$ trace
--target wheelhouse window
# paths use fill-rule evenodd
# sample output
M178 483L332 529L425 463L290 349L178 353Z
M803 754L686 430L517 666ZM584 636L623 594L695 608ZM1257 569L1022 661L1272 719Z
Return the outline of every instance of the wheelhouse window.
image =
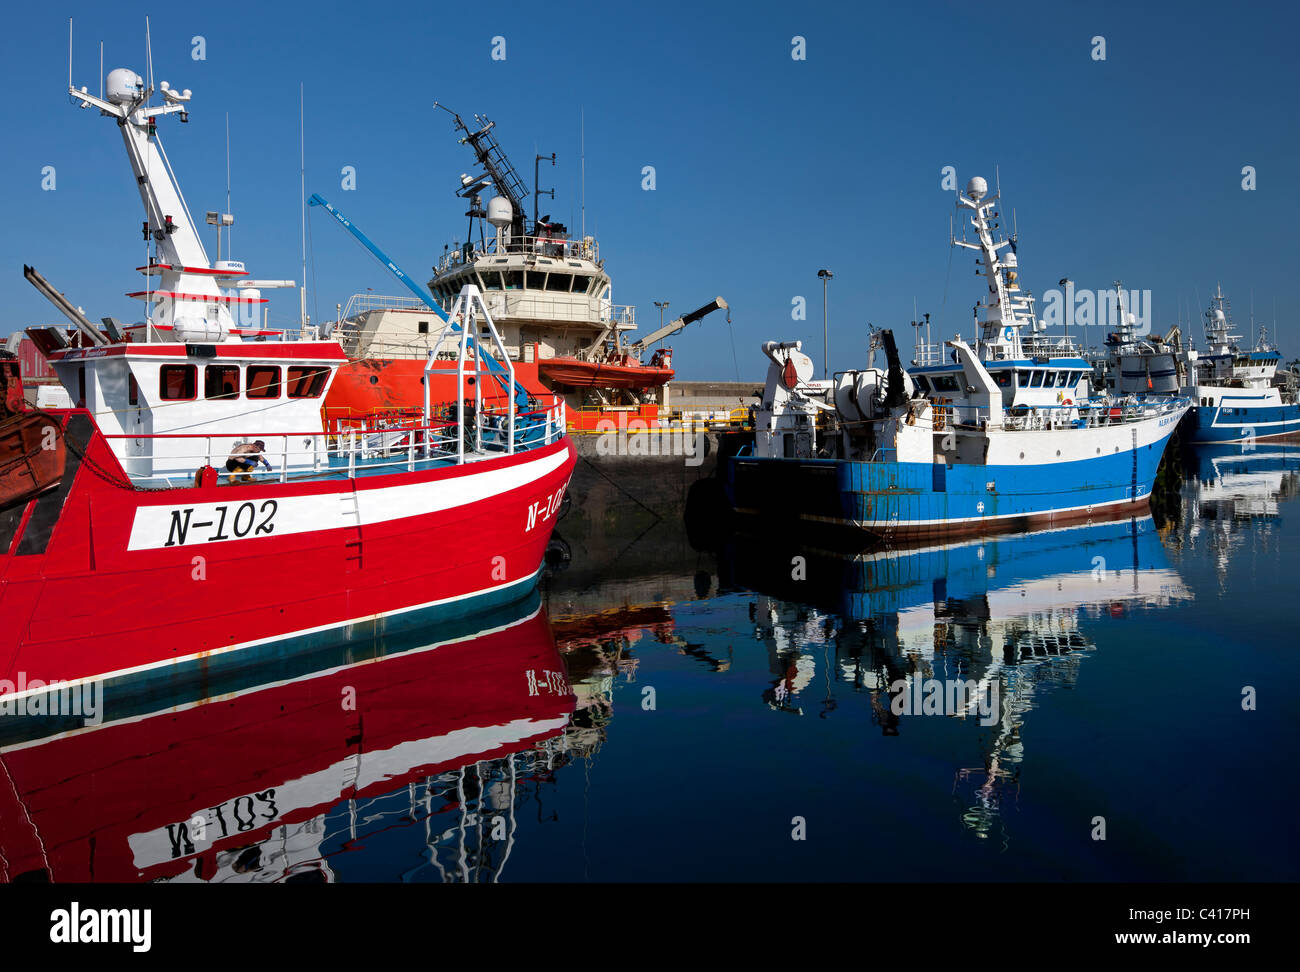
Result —
M951 375L935 375L933 381L936 391L954 392L958 390L958 384L956 378Z
M929 381L927 377L923 375L914 376L917 386L923 394L929 394L931 389Z
M197 398L197 367L191 363L182 365L164 365L160 370L160 399L165 400L193 400Z
M280 397L280 368L276 366L257 366L251 365L247 367L246 394L249 399L272 399Z
M1044 372L1040 370L1034 370L1031 375L1030 385L1031 389L1043 386Z
M1011 387L1012 381L1012 372L1008 370L992 372L991 375L999 388L1007 388Z
M1057 379L1057 372L1053 371L1047 371L1044 378L1043 387L1049 388L1056 387Z
M429 334L429 321L419 321L417 325L417 332L420 334ZM291 369L291 375L292 373L293 369Z
M544 272L532 271L528 271L526 275L526 288L540 290L545 288L545 281L546 275Z
M1027 370L1017 370L1017 383L1018 387L1028 387L1029 385L1031 372Z
M327 368L313 367L289 367L287 374L287 389L289 398L313 398L320 397L325 387L329 372Z
M240 370L238 366L232 365L207 365L205 369L205 399L234 399L239 397L239 386Z

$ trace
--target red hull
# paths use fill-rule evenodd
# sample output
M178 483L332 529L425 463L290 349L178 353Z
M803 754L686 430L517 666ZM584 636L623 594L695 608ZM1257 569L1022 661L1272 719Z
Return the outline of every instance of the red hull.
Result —
M667 383L674 375L673 369L647 366L589 362L567 357L556 357L540 361L537 366L540 372L557 384L578 388L594 387L603 388L638 389L657 387Z
M67 437L73 446L88 439L84 460L70 466L61 486L30 502L21 517L0 524L0 676L12 682L158 676L174 665L216 665L214 658L290 636L305 635L411 611L467 603L530 582L540 567L556 512L575 460L569 440L508 456L421 471L303 483L270 483L149 491L129 489L110 483L104 471L123 479L120 465L85 412L71 411Z
M562 731L575 704L537 595L483 622L496 630L467 636L431 650L422 645L372 664L363 663L284 684L251 686L234 699L192 699L175 710L0 752L0 880L37 879L62 882L155 880L184 874L201 880L232 879L230 858L262 845L253 856L272 880L288 877L283 859L272 864L284 843L309 841L302 865L319 874L329 869L328 846L346 852L351 842L332 840L312 822L344 799L369 799L416 783L426 790L429 777L479 761L501 759L541 744ZM382 828L414 823L408 818L375 823ZM355 708L339 705L350 690Z
M422 409L424 404L423 378L425 365L424 359L365 359L351 361L338 368L325 400L325 415L329 419L368 415L377 411ZM454 402L457 397L456 361L435 362L436 374L431 385L431 400L434 404ZM514 363L516 381L536 396L550 395L550 391L542 384L535 364ZM504 395L495 382L488 382L482 391L488 400L504 402Z

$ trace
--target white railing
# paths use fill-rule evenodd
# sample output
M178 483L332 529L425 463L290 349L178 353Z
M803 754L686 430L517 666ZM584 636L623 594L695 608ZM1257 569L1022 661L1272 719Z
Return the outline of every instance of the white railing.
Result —
M1067 405L1024 405L1004 407L1001 411L1001 429L1005 431L1032 431L1104 427L1128 424L1177 411L1188 402L1184 399L1144 400L1097 398L1089 398ZM953 427L987 429L990 417L989 408L954 404L949 401L931 399L934 430L940 431Z
M515 254L549 257L559 259L578 259L599 263L599 244L593 237L587 237L581 240L531 236L512 238L499 249L494 238L483 244L474 244L470 246L467 260L465 246L450 249L444 253L435 269L438 274L489 255L496 256Z
M232 481L286 482L345 473L349 479L382 471L412 471L427 466L543 447L560 440L565 434L564 401L558 398L555 403L519 415L512 443L503 408L489 407L469 415L466 424L441 420L428 423L393 421L365 423L338 421L334 432L181 435L105 435L133 483L180 488L195 486L203 469L213 468L218 482L224 477ZM142 464L153 467L155 456L125 455L114 444L128 440L165 446L164 469L141 469ZM233 459L257 463L254 469L229 471L226 463ZM261 453L233 453L236 447L262 441Z

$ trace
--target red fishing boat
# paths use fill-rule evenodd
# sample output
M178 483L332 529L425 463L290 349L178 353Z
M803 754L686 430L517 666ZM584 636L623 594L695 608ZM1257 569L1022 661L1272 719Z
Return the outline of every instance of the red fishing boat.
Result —
M109 318L98 329L30 267L26 275L76 326L71 343L60 328L29 328L78 408L44 412L41 445L67 456L60 476L43 490L40 472L0 510L0 706L42 707L56 687L102 682L106 691L153 691L179 677L281 656L358 625L378 624L384 632L456 616L516 598L534 582L574 463L561 400L529 398L515 383L509 360L496 363L479 336L501 341L475 287L459 295L450 327L459 340L454 406L435 407L427 396L421 412L343 424L323 420L320 406L345 355L337 341L236 326L233 312L260 299L230 281L243 267L211 266L157 141L157 117L184 110L190 94L161 86L166 105L150 106L151 91L135 73L120 68L108 75L106 100L74 88L72 95L118 122L147 212L145 230L156 251L146 268L148 319L129 328ZM33 465L30 436L1 438L0 469Z

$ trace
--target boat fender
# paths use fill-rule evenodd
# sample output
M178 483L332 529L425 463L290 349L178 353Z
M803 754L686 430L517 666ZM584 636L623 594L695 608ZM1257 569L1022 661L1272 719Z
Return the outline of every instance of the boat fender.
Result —
M799 382L798 372L793 360L787 360L782 371L781 381L788 390L794 390Z
M194 483L196 487L201 488L213 487L217 485L218 477L217 470L210 465L204 465L197 470Z

